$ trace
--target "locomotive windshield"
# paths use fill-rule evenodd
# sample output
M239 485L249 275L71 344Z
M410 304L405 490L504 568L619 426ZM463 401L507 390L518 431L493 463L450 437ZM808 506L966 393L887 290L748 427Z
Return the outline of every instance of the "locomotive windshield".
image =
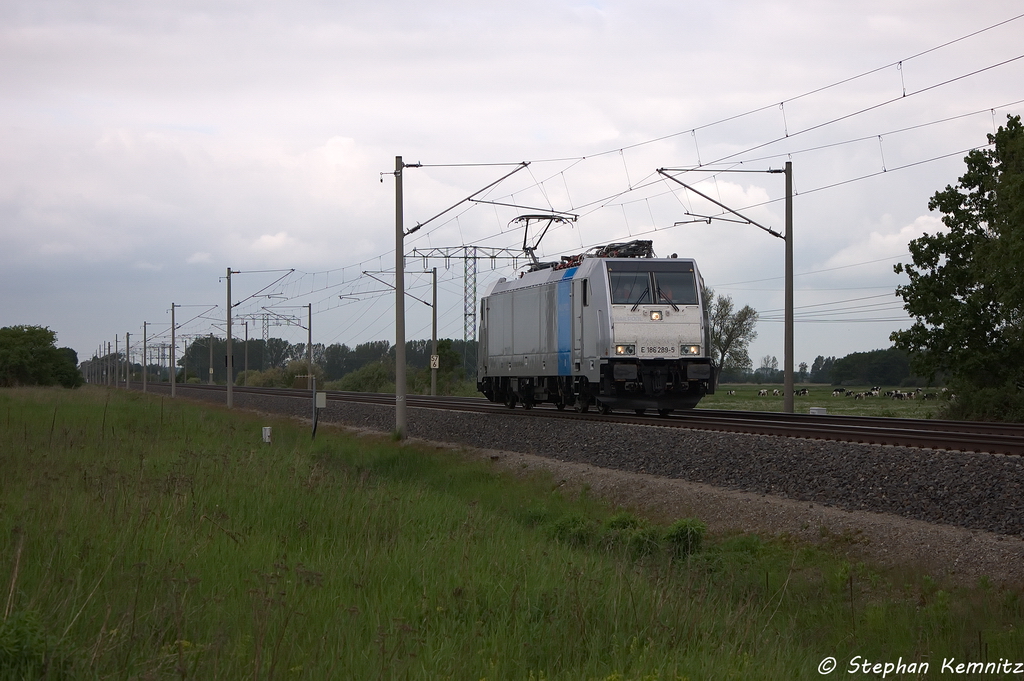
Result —
M698 300L694 273L691 263L654 263L641 261L608 264L609 278L611 289L612 304L621 305L634 305L657 303L663 303L673 305L696 305Z
M612 304L647 304L651 302L649 272L609 272L612 291Z
M653 272L659 302L665 302L676 305L697 305L697 295L693 271L683 272Z

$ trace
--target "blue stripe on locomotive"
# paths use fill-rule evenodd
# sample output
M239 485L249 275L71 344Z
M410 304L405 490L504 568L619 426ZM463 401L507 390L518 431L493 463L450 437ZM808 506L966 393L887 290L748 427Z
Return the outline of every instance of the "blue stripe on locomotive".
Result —
M574 267L565 270L561 280L557 284L557 326L558 376L571 376L572 324L572 278L578 268Z

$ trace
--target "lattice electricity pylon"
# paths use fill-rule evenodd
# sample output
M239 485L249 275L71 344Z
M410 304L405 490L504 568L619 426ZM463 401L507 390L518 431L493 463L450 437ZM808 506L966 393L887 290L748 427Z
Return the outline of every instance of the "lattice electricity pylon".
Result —
M254 330L257 322L261 322L262 332L262 339L265 344L269 341L269 331L271 324L271 318L269 314L263 313L248 313L235 316L234 319L242 321L250 320L253 321Z
M491 259L492 265L499 260L512 261L514 267L518 267L518 261L525 257L521 250L501 248L468 246L413 249L412 256L423 258L424 269L428 269L428 261L431 257L444 259L446 269L450 267L450 260L464 259L464 341L476 341L477 323L476 303L477 299L477 260L482 259Z
M262 322L263 338L264 348L268 347L269 341L269 326L296 326L305 329L300 318L294 315L285 315L275 311L262 308L263 312L239 315L236 319L243 320L253 320L254 322L258 320Z
M282 314L271 309L264 308L264 312L240 315L234 318L241 320L251 319L255 321L258 319L262 321L263 327L264 340L268 340L269 326L294 326L305 328L302 319L297 316L289 314Z
M243 320L249 319L262 322L262 331L263 341L265 345L269 342L269 330L270 326L296 326L301 328L305 328L300 318L293 315L286 315L264 308L264 312L239 315L236 319Z
M465 283L464 300L464 341L476 340L477 321L476 311L477 278L476 247L466 247L466 256L464 260L464 279Z

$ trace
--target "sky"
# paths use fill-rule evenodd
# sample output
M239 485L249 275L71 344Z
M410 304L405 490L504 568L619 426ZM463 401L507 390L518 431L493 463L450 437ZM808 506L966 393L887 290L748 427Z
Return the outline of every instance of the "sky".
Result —
M438 267L439 337L464 337L464 259L420 258L424 250L461 256L465 246L518 257L477 260L478 296L498 277L512 277L527 263L520 250L540 236L535 222L526 234L519 215L556 211L569 219L552 225L536 247L542 261L612 242L650 238L658 256L694 257L708 287L761 314L750 358L783 357L784 243L761 228L784 232L784 178L766 171L794 165L795 362L890 347L889 334L911 323L893 289L905 281L892 267L909 260L908 241L944 228L927 201L964 172L963 156L1024 106L1024 21L1019 4L1005 0L816 2L540 1L359 2L7 0L0 6L0 325L46 325L84 361L127 333L139 362L144 325L149 348L169 342L172 302L180 339L224 331L227 305L225 275L231 268L234 335L279 337L323 344L394 340L395 158L423 166L403 170L404 210L406 255L407 339L430 338L430 278L423 269ZM661 169L753 222L749 224L656 171Z

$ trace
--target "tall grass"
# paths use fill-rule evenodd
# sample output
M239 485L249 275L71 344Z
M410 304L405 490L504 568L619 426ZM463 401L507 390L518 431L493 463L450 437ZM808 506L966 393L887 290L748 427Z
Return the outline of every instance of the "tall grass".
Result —
M944 656L1024 659L1022 637L1012 625L1021 615L1019 592L985 585L954 591L917 575L894 578L811 547L747 536L705 537L700 521L684 519L666 528L589 498L568 498L547 478L516 479L448 452L320 430L315 444L299 424L152 396L95 390L0 390L0 596L5 607L0 632L0 678L353 679L603 679L818 678L817 665L823 656L937 660ZM273 426L273 444L261 443L261 426Z

